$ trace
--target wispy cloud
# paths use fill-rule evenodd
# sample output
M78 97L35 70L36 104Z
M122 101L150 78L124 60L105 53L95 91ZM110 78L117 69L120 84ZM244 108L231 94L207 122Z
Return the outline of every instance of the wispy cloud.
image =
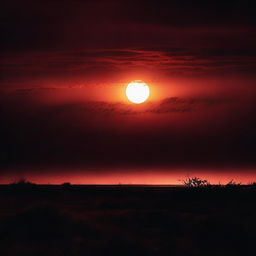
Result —
M59 75L61 72L63 75L86 74L92 74L96 76L106 73L133 71L144 69L145 70L151 70L154 72L163 72L167 74L207 74L219 72L222 73L229 72L247 72L251 73L256 67L256 62L255 60L256 52L242 49L221 49L205 48L199 49L177 48L156 48L154 49L106 49L75 51L51 52L41 52L26 54L7 55L2 57L0 61L0 69L3 74L4 82L12 75L17 78L29 76L36 77L43 75L46 77Z

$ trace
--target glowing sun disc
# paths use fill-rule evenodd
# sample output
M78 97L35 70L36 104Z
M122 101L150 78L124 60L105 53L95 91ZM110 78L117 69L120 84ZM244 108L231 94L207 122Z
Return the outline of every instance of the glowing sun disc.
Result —
M128 99L132 102L136 104L139 104L144 102L148 99L150 92L149 87L147 84L140 80L135 80L128 84L126 88L126 95Z

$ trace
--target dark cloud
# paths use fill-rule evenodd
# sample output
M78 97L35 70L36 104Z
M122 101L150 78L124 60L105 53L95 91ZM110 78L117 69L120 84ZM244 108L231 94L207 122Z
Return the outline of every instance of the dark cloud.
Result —
M173 98L168 98L153 106L149 108L146 112L154 113L158 114L165 113L172 113L179 112L177 113L200 111L205 110L210 107L217 106L222 104L226 104L232 102L232 100L223 98L222 99L210 98L197 98L183 99L175 97L171 97Z
M46 52L31 53L26 55L23 54L7 55L2 58L0 62L1 79L0 85L5 86L10 83L19 83L23 80L27 82L30 80L36 80L39 82L44 79L52 78L81 78L92 77L96 79L109 75L117 74L130 71L145 70L155 73L160 72L171 75L175 74L184 75L192 74L196 76L199 75L228 74L245 74L254 75L256 68L255 57L256 53L254 49L234 49L220 48L222 49L210 48L193 49L185 48L160 48L149 49L104 49L76 51Z
M1 166L13 168L31 166L50 167L77 167L86 168L90 167L133 166L154 166L177 167L206 165L204 166L245 165L254 166L255 162L253 146L256 138L255 131L256 124L251 117L254 110L253 106L249 110L242 109L244 104L238 104L235 99L202 97L192 98L169 98L157 103L148 104L146 110L138 111L128 105L120 103L102 102L91 102L48 105L31 101L23 96L32 92L23 90L21 95L15 97L2 99L0 108L1 124ZM150 115L149 119L144 115Z
M147 103L147 107L143 109L139 110L135 109L133 105L117 102L118 103L102 102L92 102L60 105L56 107L51 108L50 112L64 113L66 114L68 110L71 117L73 113L79 113L82 115L88 113L91 115L96 114L102 115L123 114L127 115L129 114L133 115L138 114L151 113L155 114L178 113L191 112L198 111L207 110L207 108L229 103L232 102L232 99L228 99L204 98L195 98L183 99L175 97L171 97L156 103Z

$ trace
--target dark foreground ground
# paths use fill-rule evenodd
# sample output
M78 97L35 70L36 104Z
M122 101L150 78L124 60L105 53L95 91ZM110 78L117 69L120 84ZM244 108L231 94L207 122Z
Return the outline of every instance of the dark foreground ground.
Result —
M85 255L92 256L102 255L106 256L125 255L177 255L181 256L198 255L210 256L215 255L256 255L256 189L252 187L193 189L162 187L102 186L37 186L33 187L0 186L0 255L37 255L57 256L61 255L76 256Z

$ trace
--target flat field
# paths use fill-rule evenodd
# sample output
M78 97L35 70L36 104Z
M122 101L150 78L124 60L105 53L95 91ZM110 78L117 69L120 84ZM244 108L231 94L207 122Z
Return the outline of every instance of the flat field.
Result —
M215 187L198 189L190 189L182 187L142 186L65 186L45 185L27 186L1 185L0 190L0 255L53 256L78 256L82 255L95 256L102 255L106 256L125 255L175 255L183 256L202 255L206 256L217 255L255 255L256 229L256 187L241 186L226 188Z

